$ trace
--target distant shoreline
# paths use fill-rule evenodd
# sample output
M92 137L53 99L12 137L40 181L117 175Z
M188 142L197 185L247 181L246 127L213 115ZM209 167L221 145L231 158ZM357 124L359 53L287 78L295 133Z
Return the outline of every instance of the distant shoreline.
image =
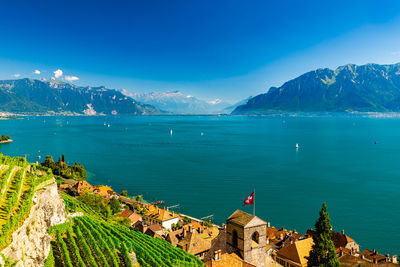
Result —
M11 139L7 139L9 140L0 141L0 144L10 143L14 141Z
M119 114L115 115L109 114L98 114L94 115L80 114L50 113L46 114L39 114L35 113L31 114L27 113L23 114L14 113L16 114L10 114L10 117L4 116L0 116L0 120L13 119L21 119L24 117L335 117L337 116L354 117L387 118L400 118L400 112L357 112L353 111L349 112L344 111L322 112L310 112L280 111L271 111L267 113L249 114L174 114L170 113L166 114L144 114L140 115L126 114Z

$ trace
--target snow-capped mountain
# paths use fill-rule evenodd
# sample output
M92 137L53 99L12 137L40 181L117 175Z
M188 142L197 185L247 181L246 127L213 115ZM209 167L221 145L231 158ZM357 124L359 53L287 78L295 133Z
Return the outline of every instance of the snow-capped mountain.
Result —
M158 92L144 93L130 93L123 89L122 93L131 97L137 101L143 103L155 106L159 109L168 112L176 114L216 114L223 113L223 111L226 107L231 106L231 103L218 99L208 101L202 100L190 95L186 95L179 91L175 91L159 93Z

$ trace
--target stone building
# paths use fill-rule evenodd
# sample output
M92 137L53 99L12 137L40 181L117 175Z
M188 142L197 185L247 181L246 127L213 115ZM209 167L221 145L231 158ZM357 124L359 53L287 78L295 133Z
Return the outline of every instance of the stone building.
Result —
M259 267L264 267L266 260L266 222L253 215L247 213L239 210L237 210L226 220L226 244L228 253L235 253L244 260L243 261Z

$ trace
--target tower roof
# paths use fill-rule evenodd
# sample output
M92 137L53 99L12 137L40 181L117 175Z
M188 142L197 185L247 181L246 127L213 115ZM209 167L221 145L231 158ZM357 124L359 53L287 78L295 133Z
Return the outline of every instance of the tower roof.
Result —
M246 228L249 227L257 226L266 225L266 222L262 220L256 216L250 214L242 211L241 210L237 210L227 219L227 223L234 223L242 226Z

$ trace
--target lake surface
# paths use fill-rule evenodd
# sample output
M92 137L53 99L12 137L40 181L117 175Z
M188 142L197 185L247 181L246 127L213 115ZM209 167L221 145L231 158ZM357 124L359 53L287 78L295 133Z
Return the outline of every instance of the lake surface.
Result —
M69 163L76 161L83 164L90 173L89 181L94 184L110 184L117 193L126 188L130 195L143 194L148 201L163 200L169 206L180 204L179 211L199 218L213 214L216 223L221 223L238 208L252 213L252 206L242 208L243 199L256 188L256 215L278 228L283 227L303 233L309 228L313 227L322 203L326 201L334 229L339 232L343 229L364 248L376 249L381 253L399 254L400 226L400 118L328 117L253 117L181 116L155 116L151 117L28 117L16 120L0 120L0 134L10 135L15 141L9 144L0 145L0 151L6 155L17 156L27 155L29 161L35 162L38 156L52 155L56 161L63 152ZM296 142L301 147L296 150Z

